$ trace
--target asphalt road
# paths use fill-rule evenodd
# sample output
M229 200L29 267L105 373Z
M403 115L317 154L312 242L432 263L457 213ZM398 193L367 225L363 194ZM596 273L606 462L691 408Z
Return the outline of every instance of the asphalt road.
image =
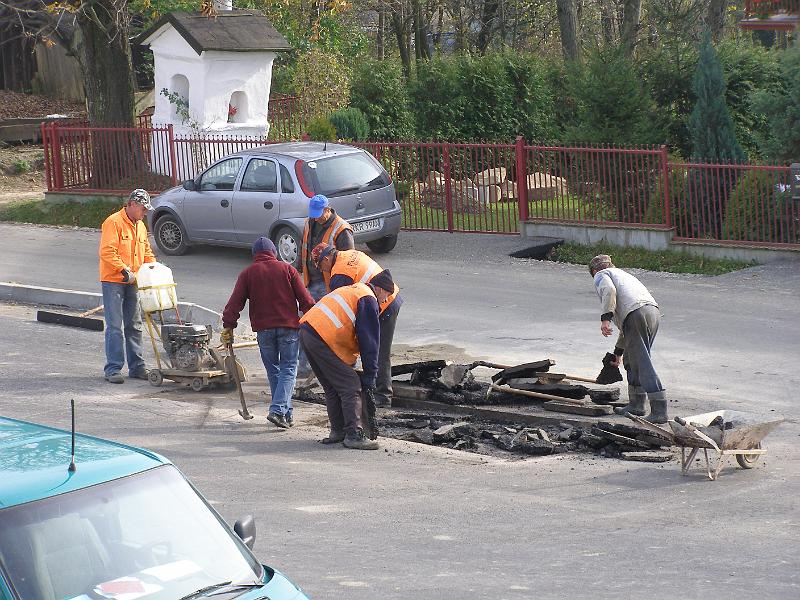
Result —
M66 427L69 397L77 399L80 430L153 449L170 457L230 521L245 513L254 513L260 529L255 553L299 582L313 598L339 599L588 598L659 598L721 596L733 598L796 598L800 589L800 540L797 400L800 266L787 262L715 278L640 273L665 313L655 352L656 365L668 388L673 414L732 407L790 419L768 438L766 460L751 472L728 466L714 483L699 472L684 479L676 462L654 465L566 455L523 461L504 461L384 439L384 451L364 453L322 447L314 441L324 433L325 416L316 405L298 407L299 426L279 434L267 427L263 405L258 418L245 423L238 417L236 397L153 388L142 381L112 387L101 380L102 340L98 333L37 324L31 307L0 306L0 413ZM501 362L553 357L561 370L594 375L609 342L600 335L597 303L586 268L506 258L504 253L518 242L510 237L404 233L395 252L377 259L395 274L406 300L398 326L397 341L411 345L452 345L456 351ZM0 227L0 280L96 291L96 232L4 225ZM192 255L165 260L175 271L180 298L220 310L239 271L250 260L247 251L198 248ZM250 400L257 398L263 377L248 388Z

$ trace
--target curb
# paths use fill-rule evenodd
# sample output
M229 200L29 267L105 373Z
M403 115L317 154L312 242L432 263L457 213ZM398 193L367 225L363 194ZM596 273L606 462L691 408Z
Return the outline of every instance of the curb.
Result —
M6 301L32 305L53 306L63 307L79 311L85 311L102 305L102 294L95 292L86 292L20 284L12 282L0 282L0 301ZM221 314L205 307L193 303L179 302L178 308L183 319L195 324L210 325L215 330L221 330Z

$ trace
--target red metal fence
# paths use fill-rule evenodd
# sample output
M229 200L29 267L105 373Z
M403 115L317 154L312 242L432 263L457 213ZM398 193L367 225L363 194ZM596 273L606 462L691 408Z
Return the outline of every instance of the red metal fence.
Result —
M524 220L673 229L678 239L800 247L800 201L791 199L789 167L777 166L667 162L667 147L631 148L528 145L520 138L510 144L389 142L355 143L376 157L392 177L403 212L404 229L464 232L517 233ZM154 194L193 176L225 155L272 142L264 138L184 137L173 135L172 127L113 128L61 127L56 124L42 126L48 189L95 192L145 187Z

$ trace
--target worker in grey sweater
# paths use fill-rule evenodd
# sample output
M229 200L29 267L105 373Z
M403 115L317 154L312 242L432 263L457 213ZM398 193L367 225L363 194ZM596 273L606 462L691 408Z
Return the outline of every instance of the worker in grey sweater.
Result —
M624 366L627 372L629 404L614 411L618 414L630 413L639 416L645 416L645 400L650 399L650 414L645 418L650 422L660 424L667 423L667 405L666 392L651 362L651 348L658 330L660 319L659 306L646 288L636 277L614 266L609 255L597 255L589 262L589 269L594 281L594 285L602 305L601 324L601 333L607 337L613 333L612 320L619 330L619 334L614 353L617 367L624 351Z

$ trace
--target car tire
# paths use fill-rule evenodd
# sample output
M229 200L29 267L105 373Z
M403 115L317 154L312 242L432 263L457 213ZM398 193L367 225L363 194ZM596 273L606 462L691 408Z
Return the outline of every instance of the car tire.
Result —
M167 214L158 218L155 224L153 233L156 244L161 251L167 255L176 256L185 254L188 249L188 245L186 232L179 219L175 216L171 214Z
M277 258L299 270L301 261L302 240L299 233L295 229L285 226L277 230L273 238L277 251Z
M366 242L367 246L375 253L387 253L394 249L398 240L398 236L394 234L372 241Z

